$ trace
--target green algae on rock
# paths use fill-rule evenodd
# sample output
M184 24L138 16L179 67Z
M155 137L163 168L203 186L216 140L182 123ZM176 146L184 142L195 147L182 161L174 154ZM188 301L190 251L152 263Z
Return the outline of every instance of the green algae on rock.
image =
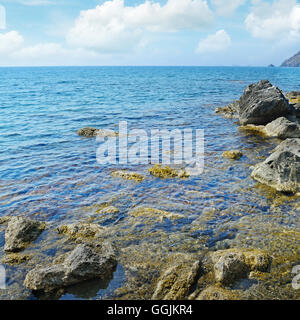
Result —
M99 214L116 214L120 212L120 211L117 207L113 206L108 206L97 210L96 213Z
M139 207L129 211L129 215L136 217L143 217L159 219L160 220L164 218L173 219L171 220L183 218L183 216L178 214L174 214L174 213L158 209L152 208L143 207Z
M158 164L157 164L148 170L152 176L163 179L174 178L188 178L189 176L189 174L184 170L177 170L172 168L168 166L162 166Z
M77 238L86 239L95 239L104 229L105 228L98 226L100 225L89 223L73 223L75 224L63 225L57 228L58 232L61 234L67 235L69 238L74 239L79 239Z
M4 256L1 261L3 264L16 265L23 263L31 259L31 255L25 254L12 253Z
M225 151L222 155L223 157L233 160L239 160L243 155L244 154L240 151L236 150L233 150L229 151Z
M131 172L124 170L116 170L118 171L114 171L110 174L115 178L121 178L125 180L132 180L137 182L141 182L145 179L144 176L135 172Z

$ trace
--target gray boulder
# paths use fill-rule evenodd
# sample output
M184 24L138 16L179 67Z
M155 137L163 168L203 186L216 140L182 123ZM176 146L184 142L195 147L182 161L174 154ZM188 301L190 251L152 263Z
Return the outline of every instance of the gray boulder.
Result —
M297 123L290 121L284 117L280 117L270 123L266 125L265 129L267 136L272 137L277 137L281 139L294 138L300 138L300 129Z
M40 222L21 217L11 217L8 224L5 234L5 243L4 250L7 252L17 252L22 250L26 248L32 241L36 240L41 233L45 227L45 223Z
M34 291L39 291L50 292L54 290L59 289L88 280L96 279L111 279L114 270L117 264L114 251L112 247L109 243L105 243L97 247L87 244L79 244L69 255L57 258L56 261L62 261L61 263L43 267L37 267L29 272L26 276L24 283L24 286Z
M245 90L239 102L239 120L242 125L251 124L260 125L264 125L278 118L278 117L285 116L293 111L293 108L290 106L288 101L278 87L274 86L267 80L262 80L255 84L249 85Z
M259 182L267 185L274 188L278 191L292 193L296 193L300 191L300 139L287 139L279 145L271 155L263 162L256 165L251 175L252 178Z

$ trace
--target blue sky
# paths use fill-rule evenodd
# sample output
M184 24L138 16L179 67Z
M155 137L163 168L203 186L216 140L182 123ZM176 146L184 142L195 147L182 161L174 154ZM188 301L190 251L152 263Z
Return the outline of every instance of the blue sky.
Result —
M263 66L271 63L278 65L286 58L300 50L300 3L296 0L149 0L138 0L0 0L0 65L120 65L220 65ZM6 15L5 24L3 23L5 10Z

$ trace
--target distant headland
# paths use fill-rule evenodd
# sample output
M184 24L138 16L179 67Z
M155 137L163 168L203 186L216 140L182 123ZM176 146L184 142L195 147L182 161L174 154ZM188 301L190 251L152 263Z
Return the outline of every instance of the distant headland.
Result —
M292 57L286 60L282 63L281 67L300 67L300 51Z

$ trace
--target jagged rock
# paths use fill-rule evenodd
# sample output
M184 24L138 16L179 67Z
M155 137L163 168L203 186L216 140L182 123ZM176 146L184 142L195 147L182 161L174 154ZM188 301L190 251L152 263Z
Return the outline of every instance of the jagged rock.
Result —
M222 107L218 107L215 109L215 113L217 114L221 114L226 118L238 118L237 112L238 108L238 101L236 102L234 102L226 106Z
M237 150L233 150L231 151L225 151L222 155L224 156L222 157L228 158L232 160L239 160L243 155L243 153Z
M62 263L43 267L36 267L27 274L24 283L25 287L35 291L40 290L46 292L66 287L80 282L97 278L100 279L111 279L114 269L117 264L114 251L111 245L106 243L96 248L93 246L86 244L80 244L68 255L62 258L63 262Z
M294 138L300 138L300 129L297 123L289 121L289 120L284 117L280 117L270 123L266 125L265 130L267 136L272 137L277 137L281 139Z
M9 222L11 218L11 216L3 216L5 217L0 217L0 225L3 224L4 224Z
M263 184L265 184L276 189L278 191L292 193L296 193L300 191L300 139L287 139L279 145L271 155L263 162L256 165L251 175L252 178Z
M262 251L254 249L228 249L224 250L220 250L213 253L211 257L213 264L214 272L216 281L222 284L226 285L230 285L234 283L238 279L246 278L251 271L257 271L266 272L270 265L271 261L271 257L266 253Z
M84 239L93 239L97 237L104 229L104 228L96 224L86 223L73 223L75 224L63 225L59 227L58 228L58 232L62 234L64 234L73 239L81 238Z
M86 128L79 129L77 133L78 133L78 135L90 138L91 137L103 136L104 137L113 137L118 135L119 134L113 131L114 130L104 129L98 129L90 127L84 127Z
M196 281L200 270L200 262L195 260L192 264L188 262L184 262L173 266L168 269L163 273L158 282L154 293L151 300L178 300L186 298L191 288Z
M142 182L144 180L144 176L135 172L131 172L124 170L123 170L112 171L111 175L116 178L121 178L125 180L133 180L137 182Z
M36 240L41 233L45 228L45 223L40 222L21 217L13 217L9 220L5 235L5 243L4 250L7 252L17 252L22 250L26 248L32 241Z
M264 125L282 116L292 113L293 109L289 104L288 101L283 94L280 89L273 85L267 80L262 80L255 84L249 85L245 90L239 102L239 120L242 125L251 124L260 125Z
M236 294L230 290L228 290L218 286L210 286L202 291L196 299L197 300L237 300L238 298L237 294Z

